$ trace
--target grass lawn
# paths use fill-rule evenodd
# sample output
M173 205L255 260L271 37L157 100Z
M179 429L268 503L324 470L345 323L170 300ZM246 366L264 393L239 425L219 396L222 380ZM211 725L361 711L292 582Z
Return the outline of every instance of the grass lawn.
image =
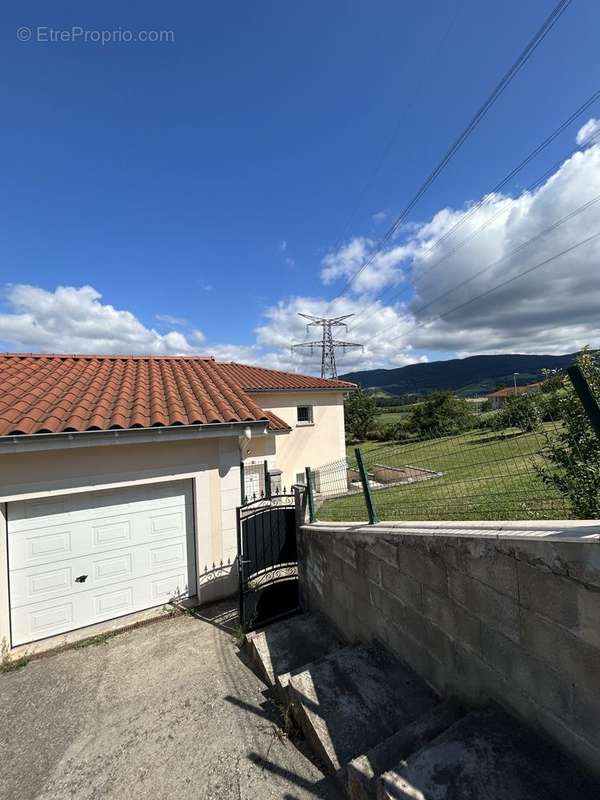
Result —
M396 424L399 422L408 423L411 414L414 409L422 403L413 403L415 404L401 406L391 407L387 410L380 409L376 415L375 420L377 424L382 426Z
M398 467L407 465L437 472L444 472L443 476L409 484L375 488L372 495L381 520L479 520L568 518L569 510L565 500L556 492L544 486L534 470L534 463L542 460L540 453L545 441L542 432L526 434L512 429L499 433L476 429L462 435L426 441L382 444L374 441L360 444L369 472L375 464ZM325 500L317 515L322 520L349 521L367 519L362 495ZM354 462L354 446L348 448L349 462Z
M392 412L388 412L378 413L375 418L376 424L379 425L390 425L408 421L408 414L405 412L394 411Z

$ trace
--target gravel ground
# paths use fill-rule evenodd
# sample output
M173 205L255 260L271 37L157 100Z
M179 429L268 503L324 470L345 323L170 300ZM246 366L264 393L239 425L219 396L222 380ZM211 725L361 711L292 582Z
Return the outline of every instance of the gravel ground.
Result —
M232 615L224 605L203 613L203 620L187 614L114 636L104 642L34 660L21 669L0 675L0 797L54 800L104 798L178 798L235 798L239 800L337 798L333 785L312 762L301 742L296 745L280 732L279 715L261 682L241 660L233 630Z

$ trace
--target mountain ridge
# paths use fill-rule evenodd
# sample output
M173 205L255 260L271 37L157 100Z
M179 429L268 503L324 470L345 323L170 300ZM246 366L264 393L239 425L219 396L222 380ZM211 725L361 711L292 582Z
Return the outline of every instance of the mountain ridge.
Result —
M513 383L513 373L519 373L517 381L523 385L541 379L543 369L565 369L573 363L577 353L561 355L517 354L477 355L459 359L412 364L396 368L355 371L340 375L340 379L355 382L365 389L381 389L393 395L414 394L427 394L437 389L454 391L463 394L482 394Z

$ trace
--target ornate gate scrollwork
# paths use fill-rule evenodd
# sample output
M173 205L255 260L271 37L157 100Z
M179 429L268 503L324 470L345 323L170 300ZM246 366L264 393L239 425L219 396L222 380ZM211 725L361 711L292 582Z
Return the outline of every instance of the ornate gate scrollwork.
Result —
M270 498L261 498L244 504L237 509L238 562L240 585L240 619L243 630L248 631L295 611L298 607L298 571L296 529L295 498L293 494L277 494Z

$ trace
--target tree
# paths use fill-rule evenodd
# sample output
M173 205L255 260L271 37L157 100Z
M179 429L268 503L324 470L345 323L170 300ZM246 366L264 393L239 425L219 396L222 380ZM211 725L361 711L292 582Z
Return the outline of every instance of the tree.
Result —
M543 377L541 389L542 393L553 393L563 388L564 374L562 370L554 369L542 369L542 373Z
M440 435L457 433L467 429L473 425L474 416L466 400L456 397L450 393L437 391L433 393L420 405L413 410L409 424L410 429L422 437L431 437Z
M398 442L407 440L413 438L411 433L407 426L404 422L395 422L395 423L380 425L382 424L376 424L375 428L376 432L375 438L380 441L394 441Z
M600 442L569 379L566 375L563 379L563 389L558 400L559 417L562 424L553 431L545 431L546 445L544 451L545 463L536 465L536 470L546 485L553 487L568 499L575 517L586 519L597 519L600 515ZM577 361L597 399L600 399L600 366L596 357L586 349L579 356Z
M350 393L346 399L344 406L345 420L345 429L352 439L356 441L363 441L368 438L369 432L373 428L377 411L375 400L360 389Z
M547 422L556 420L560 418L561 411L560 403L563 393L560 389L560 391L549 392L541 394L537 399L537 402L542 421ZM562 378L561 380L561 387L562 385Z
M545 422L552 421L558 419L560 415L560 399L563 393L563 387L565 375L562 370L551 369L542 369L543 378L541 388L541 394L537 396L536 400L539 410L541 420Z
M541 415L539 406L535 396L526 392L509 396L506 402L494 419L494 427L498 430L506 428L518 428L525 432L531 432L539 428L541 421Z

